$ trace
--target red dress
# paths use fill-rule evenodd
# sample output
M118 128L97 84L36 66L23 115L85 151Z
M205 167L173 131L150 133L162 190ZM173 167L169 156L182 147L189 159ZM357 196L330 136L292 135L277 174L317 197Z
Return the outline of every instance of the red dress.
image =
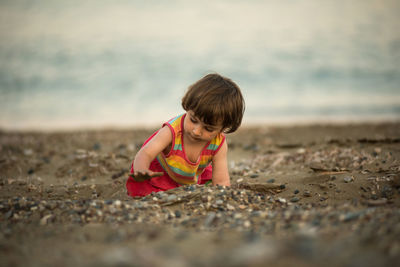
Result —
M171 179L159 162L156 157L151 163L149 167L150 170L156 172L161 172L165 173L162 176L153 178L142 182L137 182L131 177L128 178L126 185L128 195L133 196L145 196L153 192L164 191L175 188L181 186L181 185ZM212 166L210 163L204 170L199 177L198 184L204 184L208 181L212 179ZM157 133L158 131L146 140L143 146L147 144ZM132 162L130 173L134 173L134 167Z

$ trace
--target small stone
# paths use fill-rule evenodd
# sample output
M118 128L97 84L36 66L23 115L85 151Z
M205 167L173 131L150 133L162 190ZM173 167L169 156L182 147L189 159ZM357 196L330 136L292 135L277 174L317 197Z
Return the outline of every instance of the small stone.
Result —
M167 197L167 201L175 201L177 199L177 195L173 194L172 194Z
M371 195L371 199L376 200L380 199L379 198L377 194L373 192Z
M31 156L33 154L33 150L31 149L25 149L24 151L24 155L27 156Z
M298 194L300 191L297 189L295 189L294 192L294 194Z
M319 185L320 189L325 190L329 187L325 184L323 183L322 183L320 184Z
M278 201L281 203L287 203L286 199L284 198L278 198Z
M45 215L40 221L40 225L46 225L48 223L49 219L50 219L54 216L51 214L47 214L49 215Z
M122 203L121 202L120 200L117 200L114 202L115 206L120 207Z
M349 212L345 214L342 214L339 218L340 220L344 222L348 222L359 218L361 214L361 212Z
M300 154L304 154L306 151L306 149L304 148L299 148L296 152Z
M349 183L353 181L354 181L354 177L352 176L346 176L345 178L344 176L344 181L345 183Z
M294 202L298 202L300 199L298 197L294 197L289 201Z
M243 217L241 213L235 213L233 217L235 218L233 219L241 219Z
M276 179L272 178L268 180L267 179L267 183L273 183L276 181L274 180Z
M178 218L182 217L181 216L181 212L178 210L177 210L173 213L175 213L175 217Z
M93 145L92 149L95 150L100 150L101 148L101 144L97 142Z
M229 204L227 204L227 209L233 211L231 210L235 210L234 206L233 206Z
M104 200L104 203L108 205L111 205L115 202L112 200Z
M304 197L311 197L311 192L307 190L305 190L303 194Z
M223 200L219 199L218 200L217 199L215 203L217 204L215 205L222 205L223 204Z

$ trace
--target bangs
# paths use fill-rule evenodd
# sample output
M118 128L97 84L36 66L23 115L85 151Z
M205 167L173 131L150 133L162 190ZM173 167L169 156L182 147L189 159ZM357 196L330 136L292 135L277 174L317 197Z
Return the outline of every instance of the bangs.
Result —
M213 126L222 125L222 128L225 129L230 128L233 117L236 113L232 109L232 104L228 101L224 101L223 97L217 97L213 96L214 97L203 97L195 101L191 101L192 105L187 108L193 112L196 117L200 119L204 123Z
M196 105L196 107L190 110L194 111L194 115L198 118L204 123L208 125L215 126L222 124L223 128L227 125L223 125L223 123L224 119L220 119L225 117L222 113L220 109L215 105Z

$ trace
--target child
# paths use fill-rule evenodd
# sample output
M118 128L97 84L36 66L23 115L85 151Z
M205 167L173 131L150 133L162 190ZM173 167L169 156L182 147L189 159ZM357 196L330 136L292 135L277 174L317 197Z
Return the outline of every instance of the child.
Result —
M239 87L231 80L218 74L209 74L190 86L182 100L182 107L187 112L169 120L147 140L136 155L131 167L131 174L126 183L127 191L130 196L144 196L153 192L164 191L184 185L197 184L203 184L212 179L212 185L230 185L230 179L227 164L227 152L228 148L224 133L231 133L237 130L241 123L245 107L243 98Z

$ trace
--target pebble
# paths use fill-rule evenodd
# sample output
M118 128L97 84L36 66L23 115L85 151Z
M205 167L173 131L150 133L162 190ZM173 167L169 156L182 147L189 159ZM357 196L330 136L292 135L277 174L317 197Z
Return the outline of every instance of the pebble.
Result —
M30 156L33 155L33 150L31 149L25 149L24 152L25 157L26 156Z
M278 201L281 203L287 203L287 200L284 198L280 198L282 197L278 198Z
M120 200L116 200L114 203L115 206L117 207L121 207L121 203L122 204Z
M290 199L290 202L298 202L300 199L298 197L294 197Z
M235 207L229 204L227 204L227 209L232 211L235 210Z
M176 218L181 218L181 214L182 215L180 211L179 210L175 210L174 214L175 212L175 215Z
M341 214L339 219L344 222L347 222L358 219L362 214L362 212L347 212L349 213Z
M92 149L95 150L100 150L101 148L101 144L97 142L93 145Z
M46 225L48 223L48 219L49 220L54 216L51 214L47 214L49 215L45 215L40 221L40 225Z
M223 200L219 199L217 200L216 200L215 204L217 205L221 205L225 202Z
M344 176L344 181L345 183L349 183L353 181L354 181L354 177L352 176L346 176L345 178Z

